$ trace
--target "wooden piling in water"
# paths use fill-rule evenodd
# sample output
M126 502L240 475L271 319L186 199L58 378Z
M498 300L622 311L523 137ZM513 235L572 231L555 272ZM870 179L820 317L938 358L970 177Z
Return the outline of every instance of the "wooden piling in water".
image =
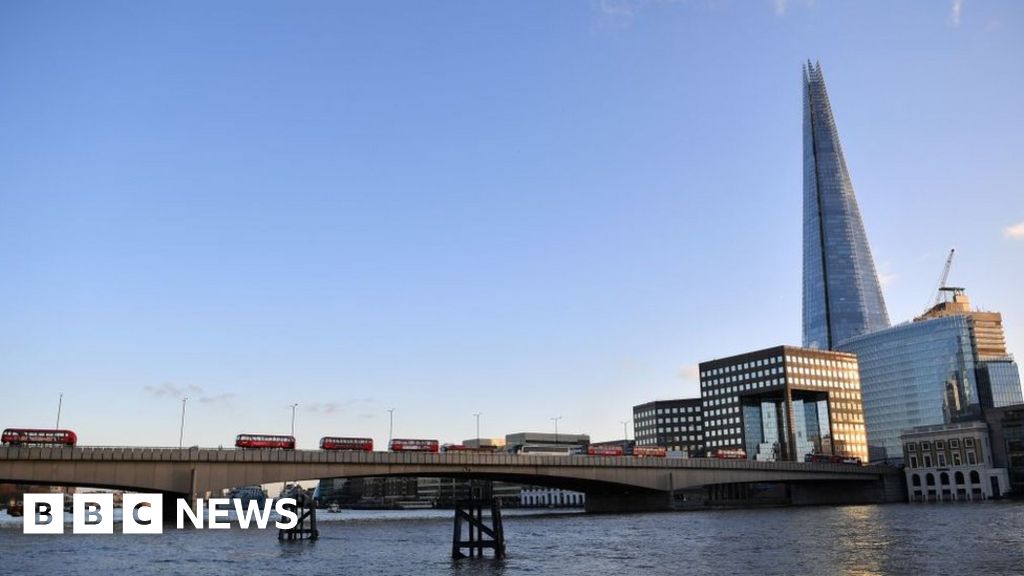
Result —
M499 499L487 500L471 500L456 502L455 506L453 524L452 558L457 559L477 557L483 557L485 548L493 549L495 559L504 558L506 552ZM483 513L484 508L490 508L490 516L491 526L486 525ZM463 525L464 521L468 529L468 540L463 540ZM468 555L464 553L462 549L467 549Z

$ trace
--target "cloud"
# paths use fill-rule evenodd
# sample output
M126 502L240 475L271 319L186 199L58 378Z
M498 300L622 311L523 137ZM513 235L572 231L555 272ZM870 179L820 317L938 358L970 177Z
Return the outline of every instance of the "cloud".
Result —
M596 27L601 28L623 28L629 26L639 9L640 0L597 0L591 4L597 17Z
M300 403L300 408L306 412L326 414L333 414L342 412L353 406L372 403L375 399L371 396L351 398L342 402L324 402Z
M171 397L180 398L192 395L200 395L202 392L202 388L196 385L180 386L170 383L165 382L158 386L146 385L144 388L145 392L156 397Z
M785 14L787 6L787 0L773 0L776 15L781 16Z
M689 364L683 366L678 369L678 376L685 381L699 381L699 364Z
M228 404L236 395L232 393L222 393L220 394L199 396L198 401L202 404L210 405L215 404Z
M202 404L225 404L237 395L230 393L210 394L206 393L202 387L194 385L181 386L165 382L157 386L149 385L144 386L144 391L152 396L159 398L165 397L181 399L187 397Z
M954 27L959 27L961 20L961 15L963 3L963 0L953 0L951 5L950 20Z
M1004 237L1014 239L1019 239L1024 238L1024 220L1022 222L1009 226L1004 229Z

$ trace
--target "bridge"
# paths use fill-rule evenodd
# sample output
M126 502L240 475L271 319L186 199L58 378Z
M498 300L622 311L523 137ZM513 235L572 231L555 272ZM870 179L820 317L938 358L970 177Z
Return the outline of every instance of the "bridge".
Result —
M791 504L862 503L904 501L901 472L888 467L735 460L576 456L540 456L463 452L440 453L323 451L319 450L252 450L200 448L98 447L28 447L0 446L0 482L66 486L84 486L161 493L176 497L206 497L231 487L322 478L388 476L461 478L503 481L585 492L588 511L599 512L671 509L678 493L698 489L712 490L768 483L785 484Z

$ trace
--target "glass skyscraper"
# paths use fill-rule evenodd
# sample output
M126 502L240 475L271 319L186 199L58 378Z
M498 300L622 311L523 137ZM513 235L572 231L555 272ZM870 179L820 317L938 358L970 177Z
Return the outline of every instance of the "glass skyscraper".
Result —
M839 345L840 350L856 354L858 359L868 446L871 461L900 459L902 453L900 434L914 427L941 424L982 413L974 357L967 316L956 315L917 321L848 339Z
M804 109L803 132L804 141L803 262L803 347L833 350L840 341L889 326L889 319L831 109L820 65L809 63L804 70Z

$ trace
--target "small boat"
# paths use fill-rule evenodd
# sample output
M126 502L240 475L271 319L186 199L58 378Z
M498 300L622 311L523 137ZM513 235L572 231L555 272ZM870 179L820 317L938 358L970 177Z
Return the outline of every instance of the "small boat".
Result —
M327 511L330 513L340 513L340 508L338 504L336 503L331 503L328 507Z

